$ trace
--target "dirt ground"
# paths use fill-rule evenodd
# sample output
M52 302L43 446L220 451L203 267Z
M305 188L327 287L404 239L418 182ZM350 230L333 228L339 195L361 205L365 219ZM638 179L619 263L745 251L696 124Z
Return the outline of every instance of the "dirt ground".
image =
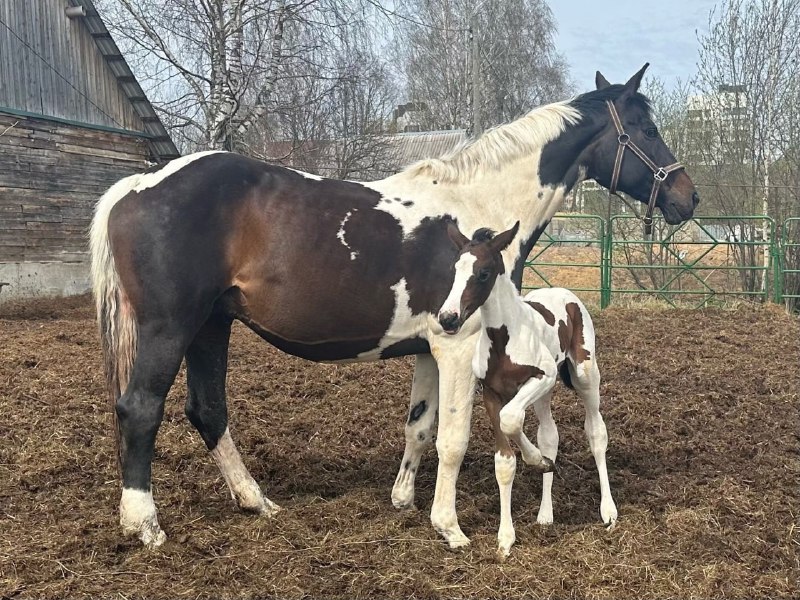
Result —
M472 440L458 484L458 510L462 527L472 540L471 548L451 553L428 524L436 471L435 450L428 451L419 473L416 511L396 511L388 500L401 455L412 367L411 359L350 366L317 365L280 354L243 327L236 328L231 351L229 385L231 429L255 478L284 509L275 519L257 518L235 511L221 477L181 411L186 382L182 374L168 400L154 464L154 491L168 543L153 552L122 536L117 524L118 485L98 346L90 308L83 299L0 308L0 597L297 598L797 598L800 568L798 424L800 420L800 323L775 307L701 311L610 309L597 315L605 417L608 426L610 483L621 515L617 528L607 532L599 520L599 484L582 430L583 412L572 393L559 387L553 410L562 434L559 459L564 479L554 482L554 526L535 524L541 479L520 462L512 498L518 540L507 563L496 563L495 550L499 513L488 420L476 401ZM535 417L530 418L527 430L535 433Z

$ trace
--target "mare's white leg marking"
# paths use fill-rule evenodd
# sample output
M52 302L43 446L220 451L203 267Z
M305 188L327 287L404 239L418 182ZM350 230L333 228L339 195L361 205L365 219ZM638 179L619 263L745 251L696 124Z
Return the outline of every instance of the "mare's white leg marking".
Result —
M534 407L539 423L537 434L537 443L542 455L550 459L555 463L557 456L559 437L556 425L552 417L551 406L552 393L535 402ZM545 525L553 523L552 492L553 472L543 474L542 496L536 523Z
M348 211L342 221L339 229L337 233L337 238L341 241L342 245L350 251L350 259L355 260L359 252L353 251L345 239L345 226L347 222L351 216L353 211Z
M495 452L495 473L500 495L500 507L501 511L500 524L497 537L498 541L498 558L503 559L509 555L511 546L515 543L515 533L511 511L511 493L516 470L516 455L506 456L499 452Z
M136 535L145 546L152 548L162 545L166 540L166 536L159 526L156 509L151 491L146 491L129 488L123 488L120 504L120 522L124 535Z
M611 493L607 470L606 457L608 438L606 426L599 410L600 400L599 388L600 384L600 377L599 370L595 361L590 359L592 364L582 371L588 375L575 377L573 380L576 391L584 404L586 413L585 424L585 431L597 468L600 482L601 494L600 514L605 525L612 526L616 522L618 515L617 509Z
M433 429L438 408L439 380L437 363L431 355L417 355L413 380L409 413L405 428L405 450L398 474L391 495L393 505L397 508L413 508L415 490L415 478L422 454L432 441L434 436ZM417 415L415 411L423 411Z
M257 483L250 474L244 464L227 428L218 442L216 447L210 452L229 488L232 497L237 506L243 510L271 516L279 510L279 506L265 497Z
M462 335L452 337L436 336L430 346L439 368L439 419L436 445L439 459L436 486L431 513L431 523L453 549L469 545L469 540L460 529L455 508L457 478L468 443L476 380L471 368L471 360L476 341L475 333L467 337Z

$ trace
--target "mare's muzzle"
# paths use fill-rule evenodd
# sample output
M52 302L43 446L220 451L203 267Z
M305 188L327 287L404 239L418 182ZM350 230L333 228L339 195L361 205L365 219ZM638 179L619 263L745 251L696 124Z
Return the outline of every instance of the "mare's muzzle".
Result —
M458 314L455 312L441 312L438 316L438 320L443 329L446 333L451 335L455 334L459 331L462 324Z

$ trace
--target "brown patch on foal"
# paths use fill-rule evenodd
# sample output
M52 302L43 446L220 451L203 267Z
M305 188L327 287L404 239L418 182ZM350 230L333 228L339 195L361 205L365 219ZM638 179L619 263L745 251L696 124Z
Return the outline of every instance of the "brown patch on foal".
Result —
M555 317L551 311L550 311L540 303L534 302L526 301L526 303L539 313L544 319L547 324L551 327L555 325Z
M566 311L570 322L572 326L571 345L571 352L577 364L580 364L591 357L591 352L585 349L584 329L582 313L577 303L571 302L566 305Z
M487 373L483 380L484 387L488 386L498 395L504 404L510 401L516 394L524 383L534 377L539 379L543 377L544 371L535 366L527 365L518 365L512 362L506 351L509 338L507 328L504 324L501 328L487 328L486 332L492 343L488 361Z

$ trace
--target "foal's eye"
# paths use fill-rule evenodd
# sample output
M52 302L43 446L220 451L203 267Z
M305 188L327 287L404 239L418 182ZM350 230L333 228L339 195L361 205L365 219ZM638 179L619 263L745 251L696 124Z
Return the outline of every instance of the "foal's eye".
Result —
M656 127L650 127L645 130L645 135L649 138L654 139L658 137L658 131Z
M486 282L489 278L491 273L487 270L481 270L477 275L477 281L480 282Z

